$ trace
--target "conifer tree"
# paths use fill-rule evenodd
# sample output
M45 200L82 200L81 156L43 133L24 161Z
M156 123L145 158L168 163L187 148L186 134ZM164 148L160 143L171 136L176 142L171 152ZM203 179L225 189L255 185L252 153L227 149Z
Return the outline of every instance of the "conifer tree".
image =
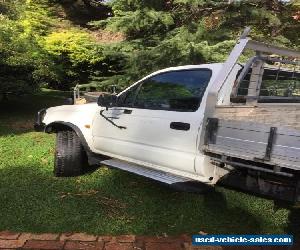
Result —
M300 26L298 21L292 17L292 13L296 13L295 3L276 0L247 0L243 1L235 0L229 1L219 0L215 1L207 0L170 0L166 1L158 0L145 1L141 0L114 0L111 4L114 16L103 21L92 23L94 26L124 33L127 38L125 42L111 47L111 55L115 54L116 50L124 56L126 63L124 67L125 74L108 79L120 84L128 84L146 74L164 67L188 64L197 64L207 62L215 62L224 61L232 47L237 36L247 25L252 27L251 36L255 39L289 47L299 47Z

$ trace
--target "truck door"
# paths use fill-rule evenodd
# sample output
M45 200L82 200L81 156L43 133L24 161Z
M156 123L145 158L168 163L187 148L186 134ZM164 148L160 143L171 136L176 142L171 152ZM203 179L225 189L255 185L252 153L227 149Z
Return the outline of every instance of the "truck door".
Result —
M211 77L212 73L210 69L200 68L195 69L179 70L160 73L146 79L130 88L119 96L118 107L111 108L107 111L102 108L102 115L98 115L94 121L93 128L93 136L95 148L100 152L107 153L118 158L128 159L135 162L151 164L158 166L172 168L184 171L194 172L194 163L197 150L197 139L203 116L204 108L200 107L201 101Z

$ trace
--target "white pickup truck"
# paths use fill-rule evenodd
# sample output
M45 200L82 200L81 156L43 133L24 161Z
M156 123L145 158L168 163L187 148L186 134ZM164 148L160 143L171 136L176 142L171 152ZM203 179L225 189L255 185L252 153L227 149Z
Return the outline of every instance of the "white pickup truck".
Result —
M90 103L82 105L66 105L41 110L38 114L35 128L49 133L53 132L57 133L54 172L56 176L75 176L83 173L86 165L106 165L148 177L172 185L179 185L197 182L212 186L219 183L286 200L300 201L300 103L300 87L299 52L268 45L250 40L245 30L225 63L180 66L164 69L151 74L138 81L117 95L100 96L97 103ZM245 52L252 57L247 61L241 55ZM244 63L238 63L241 57Z

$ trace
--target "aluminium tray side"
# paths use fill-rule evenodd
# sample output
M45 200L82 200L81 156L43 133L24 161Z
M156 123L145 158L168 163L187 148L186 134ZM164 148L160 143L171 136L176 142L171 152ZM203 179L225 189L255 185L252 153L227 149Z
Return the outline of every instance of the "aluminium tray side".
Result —
M217 127L215 127L214 131L210 131L211 134L206 142L204 146L204 151L226 156L238 158L245 160L257 161L264 162L271 165L293 169L300 170L300 130L282 126L276 127L274 135L272 137L269 159L266 159L267 148L270 144L270 136L272 125L262 123L237 120L232 120L218 119L217 117Z

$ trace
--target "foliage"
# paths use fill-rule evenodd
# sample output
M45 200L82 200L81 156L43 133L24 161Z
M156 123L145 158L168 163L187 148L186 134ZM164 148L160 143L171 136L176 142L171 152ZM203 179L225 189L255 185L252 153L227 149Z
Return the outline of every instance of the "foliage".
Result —
M110 85L116 85L120 90L145 75L161 68L187 64L194 64L224 61L236 38L246 26L252 26L252 38L290 47L300 48L299 1L263 0L264 1L248 0L243 1L235 0L230 1L178 0L163 1L159 0L113 0L105 4L101 1L89 0L64 1L50 0L19 0L6 0L0 2L1 19L0 28L0 64L5 66L2 69L0 92L17 89L23 85L26 91L34 90L41 86L45 86L61 89L68 89L78 83L82 84L87 83L97 85L100 90L108 90ZM118 32L124 34L125 40L120 42L104 43L95 39L103 30L110 32ZM80 19L84 16L76 17L78 8L84 8L80 13L85 13L84 20L92 20L87 27ZM11 74L17 70L21 70L22 74ZM105 18L100 21L96 14ZM83 27L73 25L73 23L84 25ZM66 15L61 19L61 11ZM18 82L16 86L12 82Z
M85 83L90 73L96 71L103 59L102 54L102 46L98 45L94 42L92 40L89 34L78 29L71 29L57 32L53 32L44 37L42 41L40 42L45 51L52 57L52 61L57 65L58 65L54 71L57 77L53 82L48 84L48 86L60 89L67 89L76 83Z
M300 33L295 31L300 29L299 22L291 17L296 8L294 4L274 0L256 1L252 0L240 1L231 1L230 5L227 1L203 1L185 0L163 1L156 0L150 1L124 0L115 0L111 4L115 16L102 21L90 23L96 27L124 32L128 40L117 45L112 45L110 53L114 56L116 47L125 57L125 63L122 74L107 78L105 83L126 85L146 74L161 68L187 64L196 64L208 62L217 62L224 61L235 42L236 37L241 33L245 26L252 26L251 36L255 39L289 47L299 47Z
M0 15L0 66L1 64L0 92L31 92L38 89L40 81L40 74L47 71L47 55L39 45L38 42L39 37L47 32L47 30L51 25L51 18L48 10L44 8L45 1L41 1L38 3L29 0L17 2L18 1L8 0L4 14Z
M100 46L96 46L92 41L90 37L87 33L74 29L72 30L64 31L60 32L56 32L52 33L45 37L44 48L52 55L61 57L66 56L71 63L75 66L79 64L89 63L93 64L98 62L102 60L100 51L97 51Z

